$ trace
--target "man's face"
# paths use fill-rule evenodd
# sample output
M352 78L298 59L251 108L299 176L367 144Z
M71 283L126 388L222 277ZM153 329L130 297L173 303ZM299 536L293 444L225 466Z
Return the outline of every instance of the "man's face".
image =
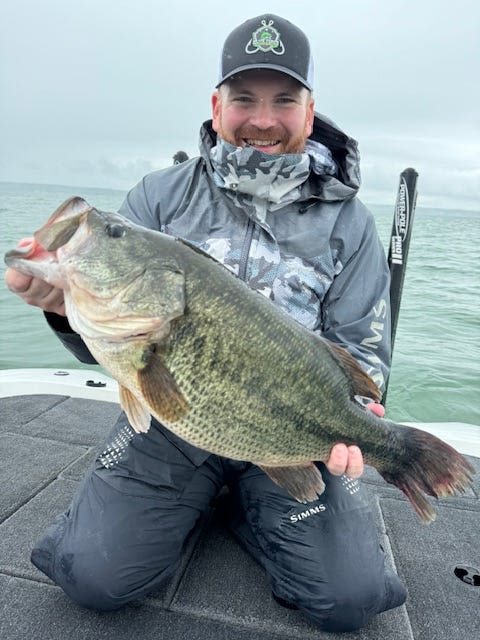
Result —
M275 154L290 153L299 153L303 151L306 140L312 131L314 114L314 102L309 91L293 78L279 72L264 70L249 71L226 82L212 95L213 129L226 141L237 147L251 146L265 153Z

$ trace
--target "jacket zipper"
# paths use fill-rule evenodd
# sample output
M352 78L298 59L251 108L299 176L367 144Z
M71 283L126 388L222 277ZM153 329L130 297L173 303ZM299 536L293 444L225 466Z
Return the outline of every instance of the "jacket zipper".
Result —
M249 218L248 219L246 231L243 244L239 264L239 272L238 276L241 280L246 281L246 277L248 260L255 226L254 222Z

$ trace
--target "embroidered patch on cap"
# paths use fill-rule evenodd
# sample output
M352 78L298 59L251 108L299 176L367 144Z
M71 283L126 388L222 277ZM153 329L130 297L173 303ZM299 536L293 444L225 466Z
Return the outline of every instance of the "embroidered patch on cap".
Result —
M262 20L262 26L260 27L252 33L252 37L247 44L244 51L249 54L253 54L259 51L266 52L272 51L271 52L277 55L283 55L285 51L285 48L281 40L279 31L273 27L274 21L270 20L267 25L266 20Z

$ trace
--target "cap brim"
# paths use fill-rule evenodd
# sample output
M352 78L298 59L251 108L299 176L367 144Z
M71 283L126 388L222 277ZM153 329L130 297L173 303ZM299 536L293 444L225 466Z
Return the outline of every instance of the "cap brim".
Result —
M231 71L222 78L216 85L217 88L226 81L236 75L237 75L243 71L252 71L258 69L269 69L280 72L293 78L310 91L313 91L313 87L308 83L298 74L291 70L281 66L268 63L263 64L247 65L240 66Z

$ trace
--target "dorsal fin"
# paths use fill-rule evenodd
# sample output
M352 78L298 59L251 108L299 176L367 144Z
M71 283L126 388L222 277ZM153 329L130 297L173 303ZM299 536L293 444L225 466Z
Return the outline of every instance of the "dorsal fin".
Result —
M206 251L187 239L179 237L175 237L175 241L186 246L193 251L212 261L218 265L224 268L229 273L231 273L219 260L215 258Z
M380 402L382 395L379 389L372 379L362 368L356 359L343 347L328 340L323 339L333 357L344 370L350 379L352 384L352 400L355 395L371 398L376 402Z

